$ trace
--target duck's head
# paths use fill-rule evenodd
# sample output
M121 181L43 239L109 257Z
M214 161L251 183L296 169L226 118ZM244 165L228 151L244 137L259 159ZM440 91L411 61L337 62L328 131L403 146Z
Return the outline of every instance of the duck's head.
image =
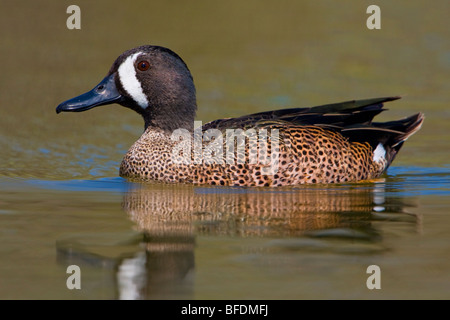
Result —
M56 112L82 112L98 106L116 103L129 108L141 114L145 122L145 128L152 127L169 132L179 128L192 130L196 111L196 94L192 76L185 62L175 53L169 49L163 47L146 45L129 50L120 55L113 64L106 77L90 91L62 103L56 108Z

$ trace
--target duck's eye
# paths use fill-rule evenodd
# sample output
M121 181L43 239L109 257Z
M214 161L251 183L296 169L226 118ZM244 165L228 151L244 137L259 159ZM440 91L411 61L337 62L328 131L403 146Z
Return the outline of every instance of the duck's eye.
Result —
M137 67L140 71L144 71L148 70L150 65L148 61L143 60L138 62Z

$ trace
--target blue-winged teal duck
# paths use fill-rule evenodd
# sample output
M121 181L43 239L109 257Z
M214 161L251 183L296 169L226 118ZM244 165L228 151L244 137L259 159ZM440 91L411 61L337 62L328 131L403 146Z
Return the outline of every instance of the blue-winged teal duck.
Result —
M129 179L170 182L235 186L278 186L311 183L338 183L374 179L383 174L394 159L406 139L420 129L424 118L422 112L401 120L385 122L372 122L373 118L383 110L383 103L400 98L389 97L350 101L308 108L298 108L284 109L212 121L194 129L194 121L197 107L195 86L190 72L186 64L176 53L164 47L147 45L138 47L125 52L119 56L104 79L90 91L60 104L56 109L57 113L64 111L79 112L103 105L117 103L138 112L145 120L145 131L127 152L120 166L120 175ZM215 134L206 136L208 132L223 134L223 139ZM244 140L238 140L243 132Z

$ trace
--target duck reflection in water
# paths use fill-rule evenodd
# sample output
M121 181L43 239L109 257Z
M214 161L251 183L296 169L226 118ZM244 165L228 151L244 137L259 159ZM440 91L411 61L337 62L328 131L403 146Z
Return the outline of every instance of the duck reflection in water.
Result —
M381 253L386 250L379 228L374 227L373 222L382 220L406 222L413 226L418 226L420 221L415 215L407 213L406 208L414 205L405 203L405 198L399 198L385 189L385 184L382 180L374 182L332 186L326 185L277 189L249 188L196 187L189 185L130 183L123 200L123 209L135 224L138 232L128 242L134 251L113 258L93 252L89 246L77 246L77 237L58 241L58 257L62 263L92 264L113 270L115 276L109 279L117 288L117 299L193 299L196 241L197 236L213 237L218 236L266 239L258 249L259 253L268 255L281 250L317 250L318 246L311 244L311 239L320 243L320 253L324 250L340 254L352 253L341 249L350 245L357 254Z

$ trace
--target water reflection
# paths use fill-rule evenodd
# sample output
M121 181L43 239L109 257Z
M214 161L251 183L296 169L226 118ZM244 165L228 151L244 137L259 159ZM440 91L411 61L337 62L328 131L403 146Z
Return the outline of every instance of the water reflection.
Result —
M194 252L194 237L190 235L184 235L173 233L173 237L163 237L145 232L121 234L77 234L58 240L56 244L57 250L57 262L64 267L74 264L79 266L83 270L89 268L102 269L102 276L97 276L87 285L83 275L83 288L87 287L108 288L106 294L109 299L112 292L117 294L113 298L128 300L147 299L192 299L193 290ZM97 299L99 293L94 293L92 298ZM83 290L88 293L91 290Z
M315 186L275 189L202 187L146 184L134 184L124 197L123 208L142 231L155 235L170 236L174 234L194 235L231 235L235 236L292 237L310 234L314 231L337 229L359 229L365 232L371 241L377 241L376 231L371 226L372 219L399 219L398 214L405 213L405 199L394 197L385 193L386 185L382 181L377 183L331 186ZM415 220L415 217L403 214L401 219ZM387 212L387 216L382 213Z
M364 254L381 253L389 249L384 246L381 232L374 222L385 221L401 221L410 224L413 230L420 227L420 219L413 214L409 214L407 208L413 205L414 198L399 198L392 193L383 181L371 183L333 186L315 186L274 189L201 187L158 184L132 183L129 190L125 192L122 205L125 212L136 225L136 233L128 235L109 235L118 252L108 256L107 249L99 250L98 238L80 235L57 242L59 261L65 265L69 263L94 265L111 270L114 276L108 280L114 283L118 299L193 299L196 240L198 236L252 237L264 240L260 253L269 255L280 250L306 250L327 251L340 254Z

